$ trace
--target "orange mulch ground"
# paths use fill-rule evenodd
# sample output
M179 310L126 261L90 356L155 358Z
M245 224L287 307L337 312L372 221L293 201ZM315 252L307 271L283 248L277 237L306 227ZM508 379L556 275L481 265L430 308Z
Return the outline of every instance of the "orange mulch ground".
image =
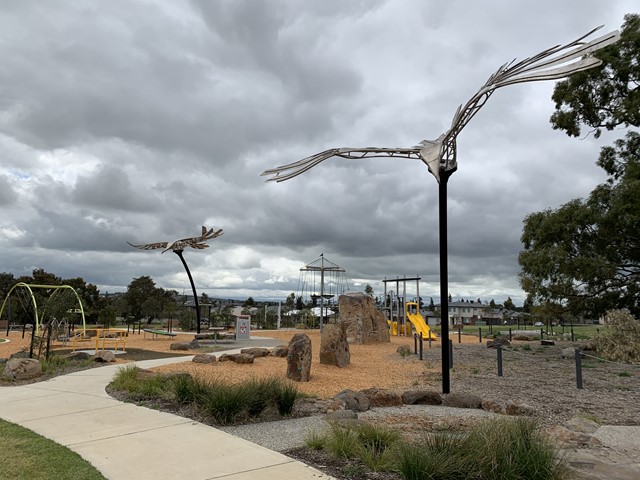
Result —
M323 398L329 398L347 388L358 390L375 386L379 387L398 390L429 386L437 389L440 381L439 366L419 361L415 355L409 355L404 357L396 352L399 345L409 345L412 351L414 343L412 337L393 336L390 343L364 345L350 344L350 365L343 368L319 364L320 333L316 330L252 331L252 336L266 337L278 339L285 346L295 333L306 333L312 341L312 364L310 381L295 384L301 392ZM252 378L263 378L267 376L274 376L286 380L286 358L263 357L257 358L253 364L241 365L230 362L217 362L213 364L199 364L188 361L153 369L162 372L185 371L201 378L239 382ZM188 342L194 339L193 334L178 334L174 337L160 336L154 340L149 333L142 335L130 334L126 339L126 349L138 349L156 352L171 353L170 345L175 342ZM26 334L23 340L20 332L12 331L7 338L2 332L0 339L8 338L10 342L0 343L0 358L6 358L14 352L29 348L30 334ZM462 335L463 343L478 343L477 337ZM53 342L54 349L70 349L70 342L65 346L59 342ZM95 344L87 341L80 349L93 349ZM440 350L440 341L434 341L432 347ZM457 334L451 338L458 344ZM124 363L128 360L118 359L118 363ZM428 349L428 343L424 342L424 348ZM198 352L191 350L191 354Z

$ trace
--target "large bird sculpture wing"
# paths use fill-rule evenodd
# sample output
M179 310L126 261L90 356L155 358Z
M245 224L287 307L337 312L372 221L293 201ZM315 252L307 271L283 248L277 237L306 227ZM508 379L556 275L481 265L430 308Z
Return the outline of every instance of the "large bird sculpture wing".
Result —
M602 64L601 60L591 56L594 52L617 41L620 37L618 31L614 31L586 43L582 41L603 26L600 26L568 44L555 46L533 56L516 63L515 60L500 67L472 97L469 101L459 107L454 115L450 128L435 140L424 140L417 146L409 148L380 148L376 147L356 148L333 148L292 163L264 171L262 175L271 176L267 181L281 182L302 174L330 157L356 158L387 157L415 158L423 161L439 183L441 170L452 171L456 169L456 138L459 133L480 109L497 88L519 83L558 79L563 78L573 73L589 69Z
M582 41L604 26L599 26L581 37L564 45L557 45L535 55L518 62L513 61L503 65L489 77L485 83L464 105L460 105L455 113L449 130L443 134L440 155L440 167L446 170L455 169L455 141L457 136L461 131L486 102L497 88L520 83L560 79L575 73L601 65L603 61L593 56L594 52L618 41L620 36L618 31L613 31L585 43Z

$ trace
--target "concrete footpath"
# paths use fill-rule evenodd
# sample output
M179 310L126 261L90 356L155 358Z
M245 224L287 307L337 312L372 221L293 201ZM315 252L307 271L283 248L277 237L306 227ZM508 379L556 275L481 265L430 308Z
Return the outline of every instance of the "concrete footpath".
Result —
M333 478L315 469L282 454L189 419L121 402L112 398L105 392L105 388L121 365L112 365L69 374L46 381L22 386L0 388L0 418L23 426L76 452L93 465L107 478L113 480L155 480L183 478L202 480L223 478L229 480L268 479L287 480L328 480ZM134 362L140 369L187 361L193 357L182 357ZM232 350L225 353L234 353L240 350Z

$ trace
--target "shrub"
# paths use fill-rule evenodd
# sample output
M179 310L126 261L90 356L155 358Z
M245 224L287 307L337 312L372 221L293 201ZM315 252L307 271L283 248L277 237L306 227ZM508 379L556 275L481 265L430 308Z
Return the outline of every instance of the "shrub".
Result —
M629 363L640 361L640 323L629 313L619 310L608 311L605 317L605 323L607 327L606 331L597 335L593 338L593 346L596 352L609 360L614 361Z

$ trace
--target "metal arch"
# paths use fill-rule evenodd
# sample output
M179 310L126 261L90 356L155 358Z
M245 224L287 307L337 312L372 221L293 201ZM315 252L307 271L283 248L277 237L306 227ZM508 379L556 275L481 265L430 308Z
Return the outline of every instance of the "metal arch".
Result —
M85 315L82 302L78 294L74 288L69 285L51 285L27 284L23 282L20 282L11 287L11 288L7 294L0 308L0 319L4 311L5 305L11 294L17 287L24 287L28 290L31 297L34 308L36 324L35 329L36 334L40 329L40 320L38 316L38 307L36 299L31 288L55 289L55 291L52 296L60 289L69 289L73 292L77 299L80 307L80 311L82 318L83 328L83 332L86 330Z

